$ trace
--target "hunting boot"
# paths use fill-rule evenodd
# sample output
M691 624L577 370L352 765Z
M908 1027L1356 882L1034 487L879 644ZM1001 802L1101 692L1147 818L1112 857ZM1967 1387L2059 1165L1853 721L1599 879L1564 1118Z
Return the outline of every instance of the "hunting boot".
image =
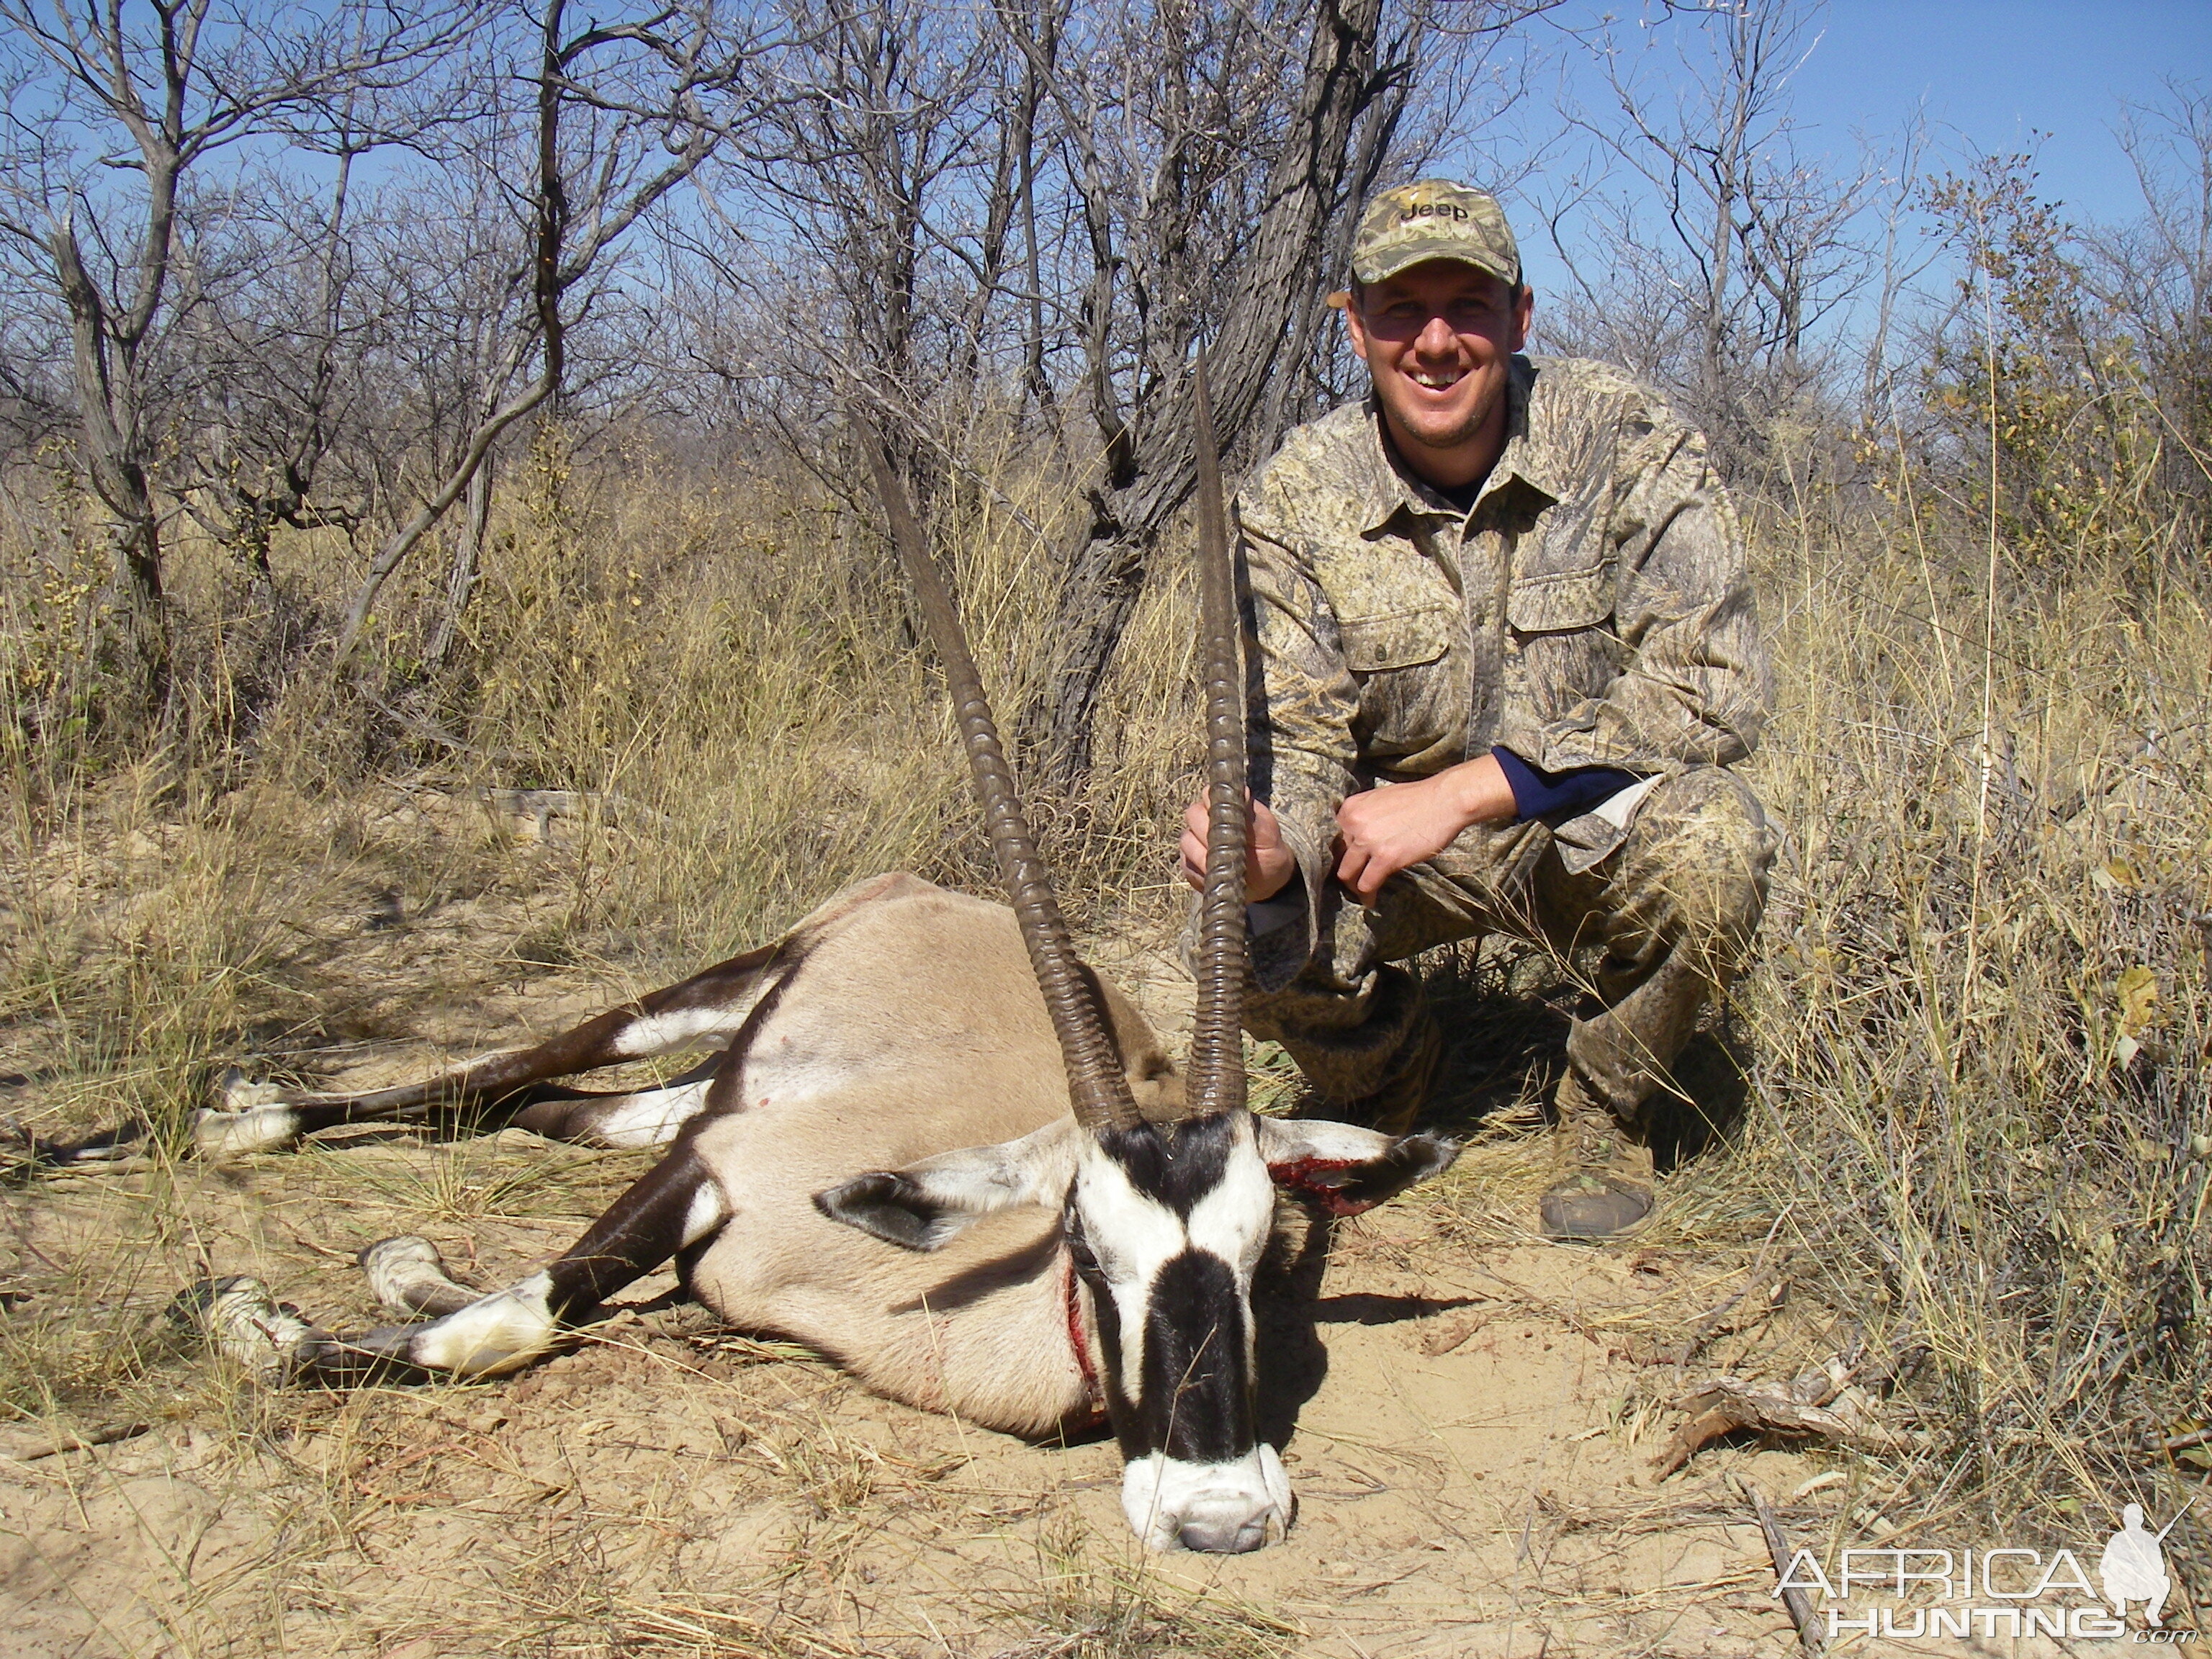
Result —
M1593 1096L1571 1071L1561 1080L1557 1092L1555 1142L1559 1166L1559 1179L1540 1200L1543 1233L1557 1239L1595 1239L1622 1232L1646 1218L1653 1206L1654 1164L1649 1147L1607 1106Z

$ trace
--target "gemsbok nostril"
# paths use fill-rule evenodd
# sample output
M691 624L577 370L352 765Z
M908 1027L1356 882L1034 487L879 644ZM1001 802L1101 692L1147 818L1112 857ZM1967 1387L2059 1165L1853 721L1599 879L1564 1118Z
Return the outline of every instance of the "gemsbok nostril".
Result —
M1256 1519L1239 1523L1192 1522L1182 1526L1177 1537L1184 1548L1195 1552L1216 1553L1242 1553L1261 1548L1267 1540L1267 1529L1264 1520Z

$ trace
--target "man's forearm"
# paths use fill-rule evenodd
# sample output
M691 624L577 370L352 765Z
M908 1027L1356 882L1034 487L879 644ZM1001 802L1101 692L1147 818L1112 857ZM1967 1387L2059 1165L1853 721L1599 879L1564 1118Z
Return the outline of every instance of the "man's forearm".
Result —
M1334 874L1364 902L1372 902L1382 883L1399 872L1434 856L1465 830L1476 823L1510 821L1516 815L1513 791L1496 756L1485 755L1416 781L1382 787L1351 796L1337 810L1340 854Z
M1449 803L1453 816L1462 821L1453 833L1480 823L1509 822L1517 815L1516 799L1511 781L1495 752L1446 769L1431 781L1444 785L1443 799Z

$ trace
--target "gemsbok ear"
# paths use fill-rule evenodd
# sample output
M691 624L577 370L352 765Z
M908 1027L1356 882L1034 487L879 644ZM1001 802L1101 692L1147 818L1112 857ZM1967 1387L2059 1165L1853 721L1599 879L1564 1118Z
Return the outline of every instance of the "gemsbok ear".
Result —
M1024 1204L1059 1206L1075 1176L1079 1139L1085 1132L1069 1118L1062 1118L1016 1140L945 1152L896 1170L866 1172L812 1195L820 1213L903 1249L924 1252L937 1249L980 1217Z
M1393 1138L1367 1128L1332 1121L1257 1117L1255 1121L1258 1146L1273 1179L1290 1195L1314 1203L1339 1218L1358 1214L1449 1168L1461 1150L1460 1143L1426 1132Z

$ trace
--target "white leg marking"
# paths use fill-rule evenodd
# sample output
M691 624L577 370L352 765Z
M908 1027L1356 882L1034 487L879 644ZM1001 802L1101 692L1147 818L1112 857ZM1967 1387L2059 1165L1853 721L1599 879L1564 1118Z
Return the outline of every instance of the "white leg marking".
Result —
M288 1106L273 1103L253 1106L240 1111L199 1109L191 1115L191 1126L195 1150L204 1158L218 1161L286 1146L299 1138L301 1120Z
M607 1109L594 1121L590 1133L608 1146L621 1148L645 1147L666 1144L684 1123L697 1115L702 1109L711 1079L680 1086L642 1091Z
M709 1177L703 1180L693 1194L686 1214L682 1241L683 1247L690 1246L715 1231L727 1217L728 1212L719 1182Z
M491 1376L524 1365L545 1352L558 1328L549 1307L550 1275L542 1271L509 1288L487 1296L461 1310L438 1320L411 1335L404 1353L407 1360L415 1365L467 1376Z
M744 1012L724 1007L701 1007L642 1016L630 1024L613 1042L611 1051L618 1057L634 1058L665 1053L697 1043L710 1036L721 1039L715 1046L726 1044L732 1031L742 1024Z

